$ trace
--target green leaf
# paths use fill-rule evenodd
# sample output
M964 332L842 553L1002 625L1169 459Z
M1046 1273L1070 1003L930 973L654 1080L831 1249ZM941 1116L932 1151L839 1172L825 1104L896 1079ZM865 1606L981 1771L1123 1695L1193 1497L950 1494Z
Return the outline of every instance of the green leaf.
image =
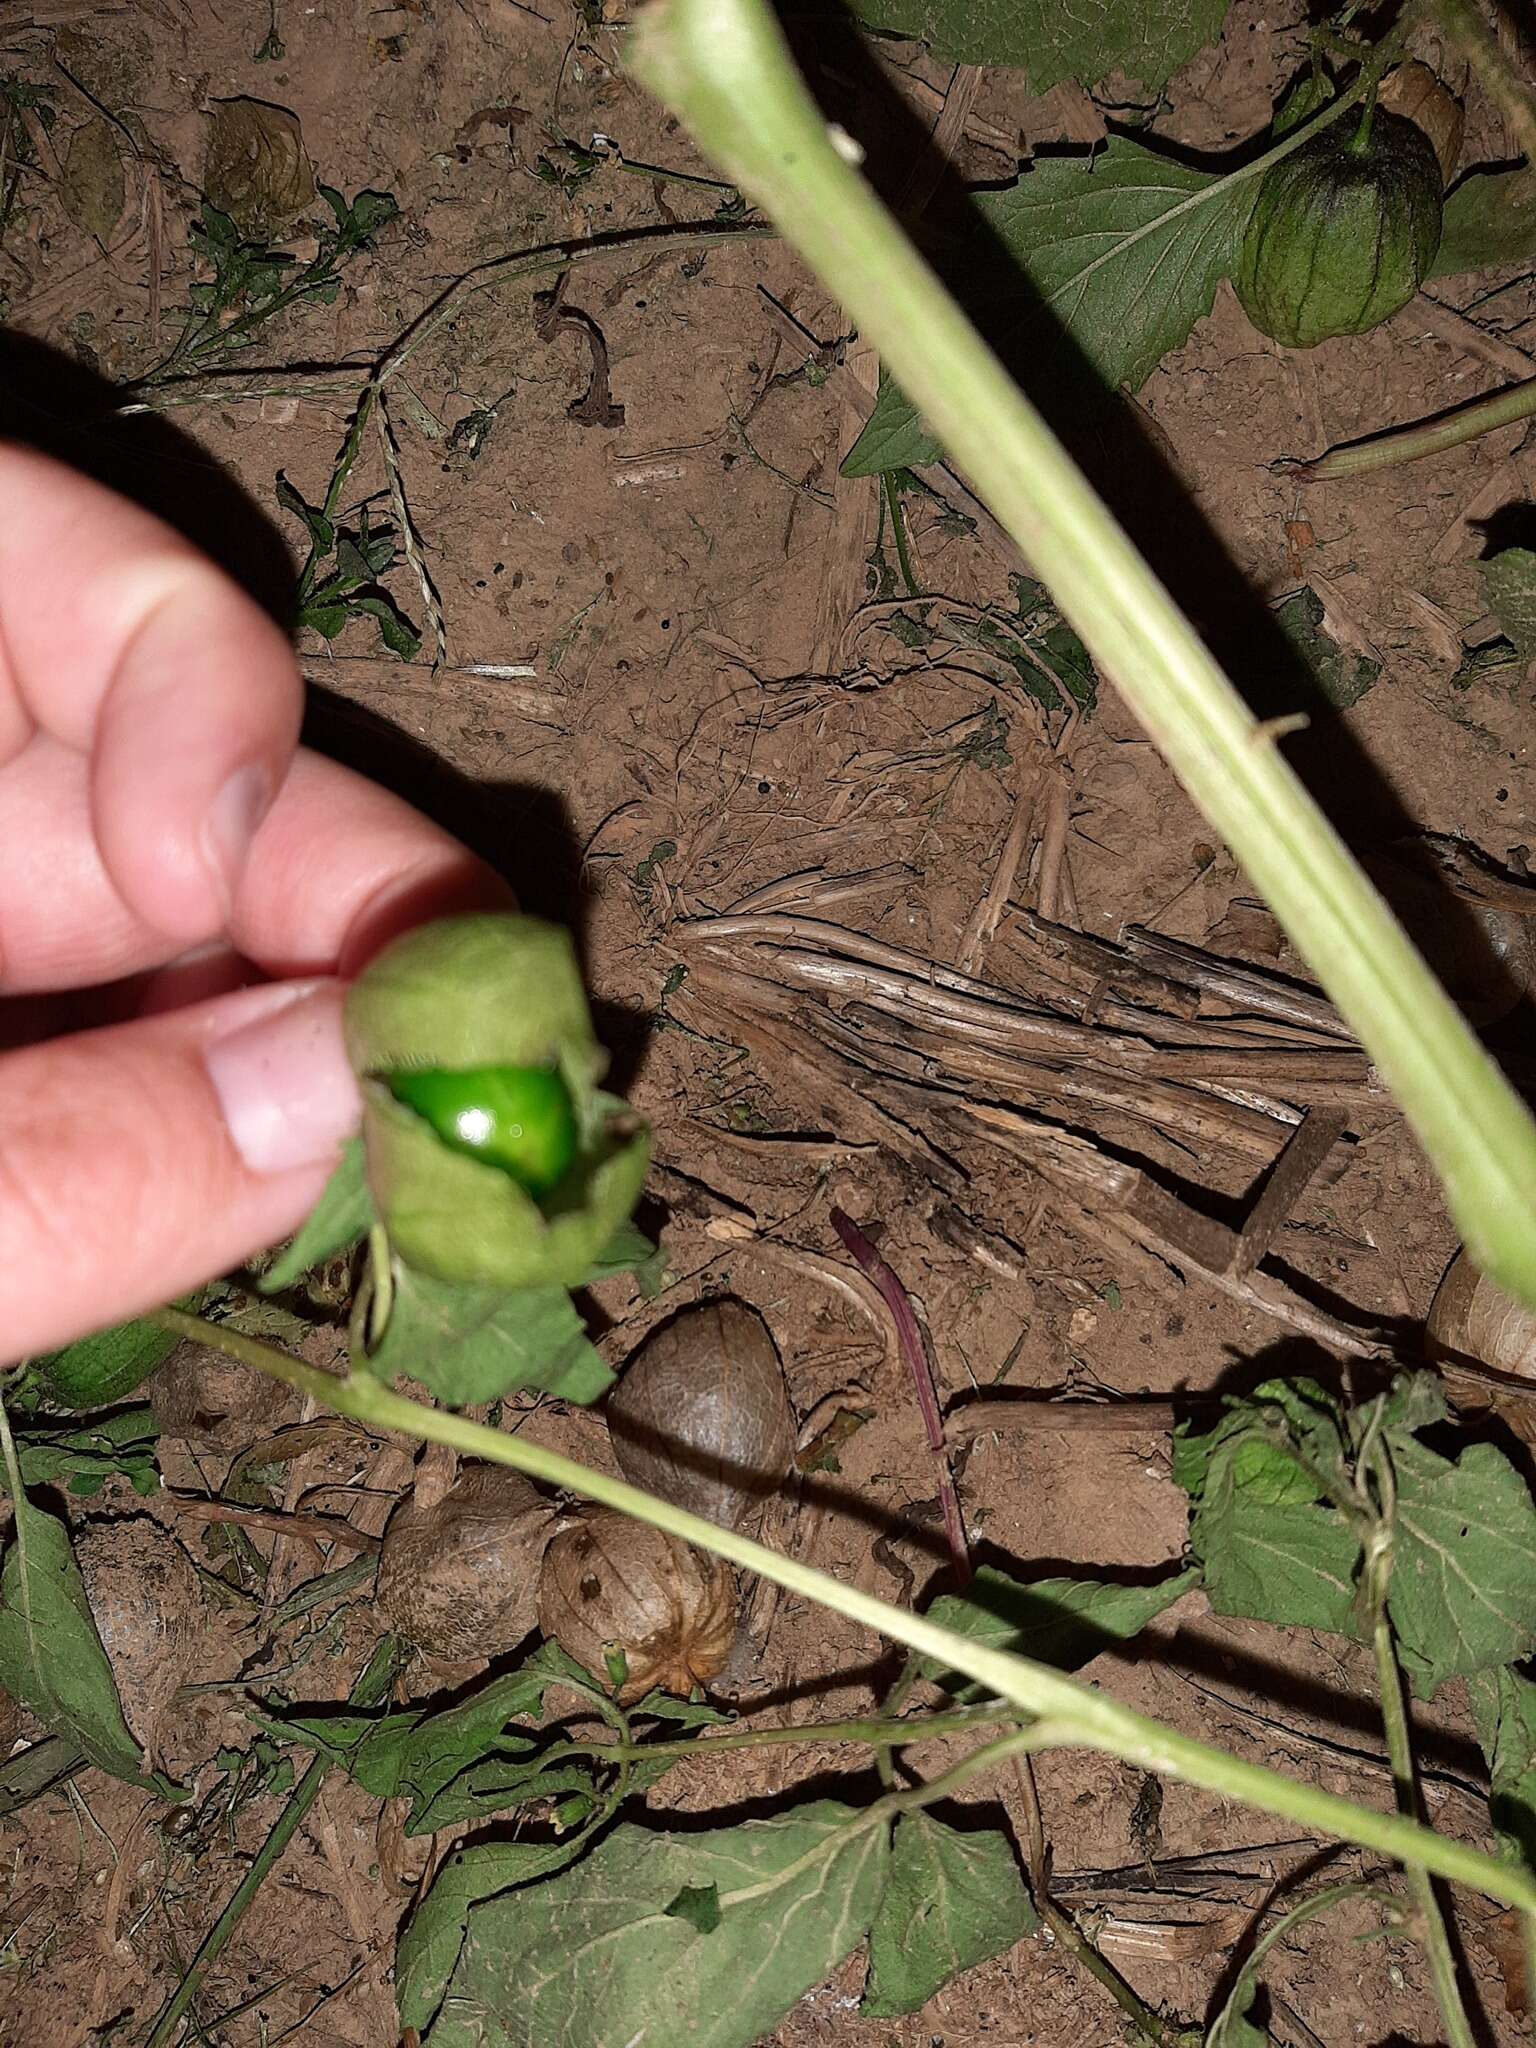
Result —
M1309 586L1293 594L1275 610L1275 619L1298 664L1320 695L1337 709L1349 709L1371 689L1381 676L1381 663L1340 646L1324 631L1324 605Z
M914 408L882 367L874 409L841 465L840 474L851 479L903 468L920 469L940 460L943 450L924 428Z
M1498 1667L1528 1656L1536 1646L1536 1507L1520 1474L1492 1443L1471 1444L1453 1464L1406 1433L1388 1433L1396 1486L1396 1519L1388 1609L1404 1665L1421 1697L1430 1697L1447 1678Z
M1508 1668L1478 1673L1467 1682L1476 1733L1490 1773L1490 1815L1504 1855L1536 1872L1536 1685Z
M138 1494L149 1495L160 1486L155 1452L159 1433L150 1407L141 1405L108 1414L96 1422L71 1429L29 1424L17 1426L14 1433L23 1484L27 1487L61 1484L78 1497L95 1495L110 1476L126 1476ZM8 1492L4 1470L0 1467L0 1493Z
M1256 1980L1246 1974L1240 1995L1224 2008L1208 2034L1204 2048L1272 2048L1271 2035L1252 2021L1251 2013L1259 1988Z
M1285 1449L1253 1435L1250 1428L1219 1443L1210 1455L1190 1533L1190 1548L1201 1564L1205 1590L1216 1612L1358 1636L1356 1579L1362 1547L1356 1525L1340 1511L1319 1501L1317 1487Z
M74 1409L92 1409L110 1406L134 1391L172 1354L181 1339L153 1322L135 1319L89 1335L60 1351L33 1361L28 1374L53 1406ZM201 1293L176 1305L195 1313L206 1297Z
M888 1828L845 1806L827 1800L731 1828L675 1835L630 1825L617 1826L573 1869L473 1909L457 1966L430 2038L432 2048L550 2048L620 2048L629 2041L687 2043L689 2048L751 2048L811 1988L825 1979L868 1930L880 1902L888 1864ZM687 1888L718 1890L720 1924L707 1936L666 1909Z
M316 508L312 508L292 484L284 473L279 472L275 481L275 493L280 506L303 523L317 552L323 556L331 552L335 544L334 528L329 520Z
M294 1286L305 1274L336 1253L358 1242L372 1227L376 1216L366 1183L363 1141L355 1138L347 1144L340 1161L314 1209L291 1242L257 1283L261 1293L276 1293Z
M719 1885L712 1883L704 1886L685 1886L665 1909L667 1916L684 1920L700 1934L708 1935L714 1933L720 1926Z
M986 266L971 287L976 303L996 307L1017 301L1013 340L1018 351L1059 347L1052 330L1062 327L1107 388L1137 391L1164 355L1184 342L1197 321L1210 312L1217 284L1232 271L1253 195L1253 181L1239 173L1226 178L1187 169L1119 137L1093 158L1041 158L1007 190L981 194L974 203L990 234L978 240L977 261ZM894 385L883 384L875 412L842 465L850 477L895 467L918 467L938 455L912 407ZM1028 280L1024 288L1008 266L997 264L995 236Z
M959 1833L920 1811L901 1816L894 1830L889 1878L870 1934L870 1974L860 2011L862 2017L890 2017L917 2012L951 1977L1007 1950L1038 1926L1009 1841L1000 1832Z
M406 660L414 659L421 645L420 636L409 623L391 598L383 593L367 593L351 597L349 608L353 614L369 617L375 622L382 642L389 651Z
M1474 170L1461 179L1445 200L1440 244L1429 274L1429 280L1505 265L1528 262L1536 253L1536 177L1525 168L1501 172Z
M455 1706L438 1711L415 1709L378 1714L336 1713L293 1715L267 1721L270 1732L327 1756L375 1797L410 1800L405 1833L415 1835L457 1822L483 1819L537 1799L575 1792L596 1803L594 1766L580 1758L547 1767L543 1760L552 1740L536 1726L548 1689L573 1683L563 1662L540 1652L520 1669L495 1680ZM592 1681L581 1671L580 1688L590 1695Z
M125 1723L109 1663L94 1623L64 1525L23 1496L13 1502L14 1522L0 1577L0 1685L29 1708L52 1734L71 1737L93 1764L122 1781L171 1796L176 1788L158 1774L145 1774L143 1755Z
M585 1850L588 1841L579 1835L558 1843L501 1842L481 1844L453 1853L442 1866L427 1895L396 1942L394 1984L401 2026L424 2033L438 2012L459 1959L471 1911L481 1903L559 1871Z
M588 1285L625 1273L634 1273L644 1289L646 1275L665 1259L659 1247L631 1222L622 1224L591 1265L581 1284Z
M615 1380L592 1345L568 1292L556 1287L512 1289L439 1281L405 1266L398 1272L393 1309L382 1340L368 1361L370 1369L387 1383L398 1373L410 1374L450 1406L462 1407L490 1401L522 1389L538 1389L585 1406L597 1400Z
M925 40L939 56L954 62L1022 67L1028 71L1031 91L1038 94L1069 78L1090 85L1117 71L1154 90L1164 84L1181 65L1220 34L1229 0L1097 0L1079 0L1072 7L1053 6L1050 0L855 0L855 11L868 26Z
M1053 1578L1023 1584L990 1567L982 1567L965 1593L941 1595L931 1603L929 1618L969 1638L1068 1671L1076 1670L1112 1644L1128 1640L1199 1582L1199 1574L1190 1568L1151 1585L1131 1586L1089 1579ZM921 1676L944 1683L961 1698L980 1697L983 1690L946 1673L936 1659L919 1659Z
M1528 667L1536 658L1536 551L1512 546L1477 564L1483 579L1487 600L1507 638L1512 642L1522 663Z

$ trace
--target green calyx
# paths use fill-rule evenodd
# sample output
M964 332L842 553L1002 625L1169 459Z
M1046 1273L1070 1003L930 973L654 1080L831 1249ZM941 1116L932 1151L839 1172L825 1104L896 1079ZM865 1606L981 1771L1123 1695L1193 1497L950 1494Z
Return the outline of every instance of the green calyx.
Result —
M1335 122L1275 164L1262 178L1244 236L1235 285L1244 308L1259 330L1288 347L1310 347L1332 336L1363 333L1383 322L1414 297L1439 247L1443 201L1442 178L1433 145L1415 123L1377 106L1356 123Z
M360 976L348 996L345 1020L349 1054L362 1086L368 1185L395 1252L408 1266L439 1279L512 1288L579 1285L638 1199L649 1161L649 1133L627 1106L597 1088L607 1060L594 1035L575 952L565 930L514 914L446 919L411 932L387 947Z

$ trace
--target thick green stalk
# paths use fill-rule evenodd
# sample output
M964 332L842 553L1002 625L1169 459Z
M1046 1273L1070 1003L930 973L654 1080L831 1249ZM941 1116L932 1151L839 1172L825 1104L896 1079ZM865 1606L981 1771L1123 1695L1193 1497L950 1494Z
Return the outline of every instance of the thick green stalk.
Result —
M338 1378L230 1329L171 1308L153 1318L163 1326L291 1384L326 1406L371 1426L449 1445L465 1455L509 1465L546 1484L620 1510L891 1638L984 1686L990 1694L1041 1720L1031 1731L1033 1747L1083 1747L1116 1756L1142 1769L1171 1776L1406 1863L1412 1862L1517 1908L1536 1915L1536 1877L1400 1817L1387 1816L1185 1737L1045 1665L988 1647L635 1488L531 1442L402 1397L361 1372Z
M651 0L631 39L635 74L686 123L724 173L763 208L857 321L907 395L1049 587L1056 602L1251 876L1365 1045L1439 1171L1451 1211L1476 1262L1509 1293L1536 1307L1536 1126L1331 827L1113 516L850 161L858 148L832 133L803 85L765 0Z

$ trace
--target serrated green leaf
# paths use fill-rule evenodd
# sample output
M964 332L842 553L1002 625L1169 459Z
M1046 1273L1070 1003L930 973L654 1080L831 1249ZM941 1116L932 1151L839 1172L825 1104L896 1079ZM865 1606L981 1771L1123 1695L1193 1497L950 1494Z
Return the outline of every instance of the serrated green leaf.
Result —
M424 2034L438 2012L459 1959L471 1911L481 1903L548 1876L572 1862L588 1845L580 1835L563 1842L543 1843L503 1842L481 1844L453 1853L443 1865L426 1896L397 1940L394 1964L394 1985L401 2026Z
M295 1237L257 1283L261 1293L271 1294L293 1287L305 1274L336 1253L362 1240L377 1219L366 1182L363 1141L355 1138L346 1145L340 1161L315 1206Z
M592 1345L568 1292L554 1287L512 1290L440 1281L405 1267L398 1274L392 1313L382 1341L368 1361L370 1369L386 1382L401 1372L416 1378L449 1406L471 1406L526 1389L538 1389L585 1406L597 1400L615 1379Z
M1461 179L1445 200L1439 248L1426 281L1509 264L1526 263L1536 254L1536 175L1525 169L1502 172L1474 170Z
M1468 1681L1468 1693L1478 1740L1490 1771L1490 1815L1504 1855L1536 1872L1536 1684L1506 1668L1477 1674Z
M1359 1635L1356 1601L1361 1542L1356 1525L1338 1509L1320 1504L1315 1483L1289 1489L1276 1484L1277 1447L1265 1440L1255 1460L1252 1436L1239 1433L1218 1444L1210 1454L1199 1502L1191 1520L1190 1546L1201 1565L1204 1588L1217 1613ZM1255 1485L1255 1493L1245 1489L1244 1479Z
M953 1976L1005 1951L1038 1926L1009 1841L999 1832L959 1833L920 1811L899 1817L894 1831L889 1876L870 1934L870 1973L860 2011L863 2018L892 2017L919 2011Z
M989 267L971 280L976 303L1014 313L1014 349L1051 348L1056 325L1065 330L1105 387L1136 392L1164 355L1184 342L1198 320L1210 312L1218 282L1231 273L1253 196L1254 182L1240 174L1224 178L1186 168L1120 137L1092 159L1040 158L1011 188L980 194L975 203L989 234L978 240L978 261ZM918 467L938 454L910 404L894 385L885 385L870 420L842 466L850 477L895 467ZM997 263L994 239L1001 242L1027 282Z
M344 629L350 616L347 605L336 603L317 603L312 601L305 605L300 615L299 623L309 627L327 641L335 640Z
M388 595L368 593L351 597L350 609L353 613L371 618L376 624L381 641L389 651L406 660L413 659L420 648L420 637Z
M634 1273L639 1279L664 1256L657 1245L630 1221L622 1225L592 1264L581 1284L588 1285L625 1273Z
M1488 603L1523 664L1529 666L1536 658L1536 551L1512 546L1477 564L1483 580Z
M1151 1585L1131 1586L1090 1579L1052 1578L1024 1584L991 1567L982 1567L964 1594L943 1594L933 1601L928 1614L933 1621L969 1638L1068 1671L1076 1670L1112 1644L1128 1640L1199 1582L1199 1573L1186 1569ZM936 1659L921 1658L918 1667L923 1677L943 1683L961 1699L981 1696L981 1689L945 1672Z
M1049 0L855 0L855 11L869 27L922 39L940 56L955 62L1023 67L1028 72L1031 91L1042 94L1068 78L1090 85L1117 71L1149 88L1161 87L1196 52L1219 36L1229 0L1140 0L1133 7L1122 0L1079 0L1071 7L1052 6Z
M371 582L373 573L369 562L359 548L355 539L349 534L344 533L338 538L336 554L336 572L341 589L353 588Z
M1404 1666L1421 1696L1429 1697L1447 1678L1499 1667L1526 1657L1536 1648L1536 1507L1521 1476L1494 1444L1471 1444L1454 1463L1404 1433L1389 1437L1396 1488L1395 1534L1387 1605Z
M107 1656L101 1644L64 1525L23 1496L13 1502L14 1521L0 1576L0 1685L29 1708L52 1734L69 1737L96 1766L124 1782L172 1796L176 1789L159 1774L146 1773L142 1753L126 1725Z
M617 2048L633 2040L687 2043L689 2048L751 2048L811 1988L825 1979L869 1929L883 1891L888 1863L888 1825L827 1800L800 1807L778 1818L692 1834L671 1834L623 1824L612 1831L575 1868L473 1910L446 1998L429 2037L432 2048L550 2048ZM666 1910L684 1889L712 1887L718 1890L720 1924L707 1936Z

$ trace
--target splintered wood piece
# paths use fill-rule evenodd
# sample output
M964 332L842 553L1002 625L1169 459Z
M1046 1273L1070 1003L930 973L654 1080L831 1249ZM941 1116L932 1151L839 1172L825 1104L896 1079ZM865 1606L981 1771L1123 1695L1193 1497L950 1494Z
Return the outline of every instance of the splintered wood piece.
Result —
M1275 1234L1294 1209L1303 1192L1347 1128L1347 1119L1336 1111L1315 1108L1308 1111L1276 1161L1238 1235L1229 1270L1238 1280L1247 1276L1266 1254Z
M1132 925L1120 934L1127 952L1156 971L1233 1005L1318 1031L1338 1039L1351 1040L1352 1034L1325 997L1278 977L1220 959L1192 945Z

